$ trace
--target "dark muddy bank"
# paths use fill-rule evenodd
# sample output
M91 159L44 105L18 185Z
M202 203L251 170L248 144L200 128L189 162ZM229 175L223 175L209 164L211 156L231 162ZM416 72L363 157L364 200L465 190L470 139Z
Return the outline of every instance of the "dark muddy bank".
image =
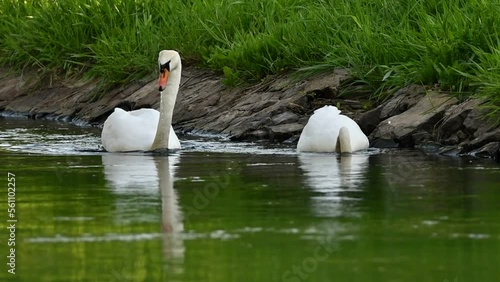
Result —
M247 87L228 88L221 81L221 77L209 71L188 67L183 70L183 76L174 114L174 128L185 133L195 133L210 132L227 135L236 140L266 140L280 142L296 142L302 129L313 110L327 104L336 105L347 115L355 119L370 139L372 147L420 147L436 153L452 155L471 155L485 157L498 157L500 146L500 129L484 118L485 110L481 107L483 101L475 99L461 101L450 95L423 86L411 85L397 91L391 98L372 110L368 101L362 99L372 90L365 85L355 83L347 70L339 69L329 73L298 81L286 75L271 76L259 83ZM151 78L112 89L100 99L96 94L98 82L70 79L40 79L35 72L21 75L13 74L4 69L0 71L0 109L4 114L17 113L33 118L59 119L70 122L82 122L99 126L116 106L129 110L146 107L159 108L159 97L156 80Z

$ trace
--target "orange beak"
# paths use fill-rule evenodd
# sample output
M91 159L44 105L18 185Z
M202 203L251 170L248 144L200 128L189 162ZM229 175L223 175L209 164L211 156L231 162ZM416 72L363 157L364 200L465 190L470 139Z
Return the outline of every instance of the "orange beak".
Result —
M161 74L160 72L159 81L159 90L160 92L164 90L166 87L168 79L169 73L169 71L165 69Z

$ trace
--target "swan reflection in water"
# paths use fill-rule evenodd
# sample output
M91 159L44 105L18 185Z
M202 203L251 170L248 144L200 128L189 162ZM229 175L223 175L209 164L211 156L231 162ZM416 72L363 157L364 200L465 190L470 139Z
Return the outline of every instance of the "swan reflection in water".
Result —
M106 154L101 157L104 167L105 178L110 184L112 191L118 196L116 220L121 223L154 221L158 220L154 215L150 218L151 212L141 212L149 204L156 205L159 193L161 197L161 218L162 224L164 252L166 260L172 262L176 265L183 265L185 248L182 236L184 229L182 218L182 213L179 206L176 192L173 188L175 166L179 160L179 155L161 156L155 156L127 154ZM182 271L181 267L175 271Z
M368 167L368 155L362 153L346 154L330 154L308 153L300 153L299 158L300 166L306 177L305 184L320 195L312 197L314 213L320 216L332 217L347 216L355 216L360 215L353 210L349 210L352 202L359 198L353 196L355 193L360 191L360 184L364 181L366 172Z

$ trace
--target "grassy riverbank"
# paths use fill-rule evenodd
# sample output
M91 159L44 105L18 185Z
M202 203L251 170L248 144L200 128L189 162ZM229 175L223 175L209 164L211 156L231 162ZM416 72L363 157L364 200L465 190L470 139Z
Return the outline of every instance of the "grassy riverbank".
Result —
M31 65L48 71L68 74L81 73L102 78L107 85L127 82L155 72L155 60L159 49L169 48L179 50L186 61L203 65L225 73L229 80L258 78L287 69L299 69L305 72L321 71L337 67L350 67L359 78L379 90L411 83L438 84L445 89L468 94L473 93L487 97L500 117L500 96L500 1L466 0L437 1L399 0L314 1L308 0L273 0L264 2L228 0L185 1L127 0L96 0L34 1L2 0L0 4L0 64L23 68Z

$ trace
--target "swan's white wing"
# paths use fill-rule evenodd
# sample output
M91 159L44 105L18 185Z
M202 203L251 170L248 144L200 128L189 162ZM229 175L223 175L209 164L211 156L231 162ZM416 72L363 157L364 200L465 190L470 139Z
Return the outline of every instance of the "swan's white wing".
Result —
M339 115L338 121L342 124L343 127L347 127L349 132L352 152L367 149L369 146L369 141L367 137L362 131L359 126L355 121L348 117L343 115Z
M106 151L112 152L123 151L145 151L150 150L152 144L155 136L159 118L159 112L153 109L142 109L128 112L116 107L114 112L108 117L103 126L102 135L101 134L102 143Z
M337 122L340 112L336 107L330 106L326 106L315 111L308 121L300 136L297 147L298 151L323 152L335 152L336 144L340 128L339 123Z
M298 151L323 152L335 152L339 133L341 127L346 127L349 132L352 152L364 149L369 148L369 142L366 136L355 121L344 115L340 115L340 111L335 106L325 106L315 111L302 131L297 147Z
M147 149L141 149L145 151L149 150L154 140L156 134L159 116L159 112L153 109L141 109L129 112L128 113L142 120L142 124L153 127L154 125L154 129L152 131L148 131L148 138L147 140L151 140ZM170 130L168 148L171 149L180 149L181 147L180 142L171 125ZM151 138L149 133L153 133ZM154 123L150 122L154 119Z
M171 125L170 130L168 146L169 149L180 149L181 147L180 142L175 132L174 131L172 126Z
M117 107L114 112L108 117L103 126L102 135L102 143L106 151L110 152L127 151L146 151L150 150L156 134L159 117L159 112L153 109L141 109L127 112ZM181 147L179 140L171 126L168 149L180 149Z

